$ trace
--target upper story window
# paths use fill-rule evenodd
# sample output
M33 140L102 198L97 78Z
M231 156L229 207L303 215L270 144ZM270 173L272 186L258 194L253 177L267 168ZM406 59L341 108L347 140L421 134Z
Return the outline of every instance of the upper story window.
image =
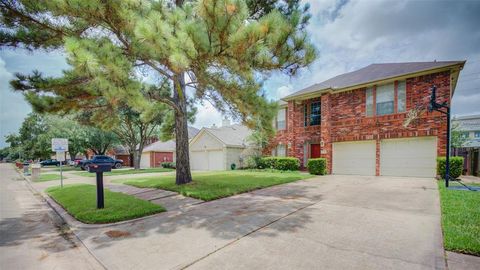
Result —
M396 84L394 83L387 84L370 87L366 89L366 116L380 115L384 115L402 112L406 111L406 81L398 81ZM395 107L395 102L398 104Z
M320 125L321 119L321 104L318 100L317 102L312 102L310 105L310 126L319 125Z
M276 118L276 129L279 130L285 130L286 128L286 108L281 108L278 112Z
M480 131L475 131L474 134L474 138L480 138Z
M469 132L463 132L460 134L461 138L464 138L465 139L469 137Z
M319 101L314 101L309 103L307 102L303 108L303 127L319 125L321 124L321 102Z

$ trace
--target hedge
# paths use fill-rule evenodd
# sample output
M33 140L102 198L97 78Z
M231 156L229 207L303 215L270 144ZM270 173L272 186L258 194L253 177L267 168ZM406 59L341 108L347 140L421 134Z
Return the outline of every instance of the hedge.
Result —
M262 157L258 165L259 168L267 168L286 171L290 171L299 170L300 164L300 162L298 158L290 157Z
M460 177L463 171L464 159L463 157L450 157L450 175L452 178L456 178ZM446 163L446 158L444 157L438 157L437 160L437 175L439 175L442 179L445 177Z
M164 168L170 168L175 169L176 167L176 166L175 162L162 162L161 165Z
M307 163L307 168L310 173L316 175L325 175L326 173L326 165L327 161L326 158L315 158L313 159L309 159Z

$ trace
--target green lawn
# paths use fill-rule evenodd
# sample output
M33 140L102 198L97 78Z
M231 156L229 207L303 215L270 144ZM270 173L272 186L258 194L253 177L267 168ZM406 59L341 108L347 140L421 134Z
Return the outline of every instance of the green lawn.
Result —
M104 189L105 203L105 209L96 209L96 189L95 185L79 184L77 185L69 185L62 187L52 187L47 189L47 193L69 213L77 219L85 223L108 223L115 222L137 218L165 211L163 207L150 202L138 199L133 196L122 193L109 191L108 189Z
M40 173L40 177L34 181L36 182L40 182L56 180L60 180L60 174L58 173ZM64 177L63 175L63 179L66 179L65 175Z
M476 255L480 257L480 192L468 191L446 190L444 181L439 181L438 183L440 191L442 214L442 225L444 237L444 245L446 250ZM452 183L452 185L459 185L456 183Z
M113 168L111 172L104 173L105 176L126 175L135 174L150 173L165 172L169 172L174 171L174 169L166 168L150 168L148 169L142 169L138 170L130 169L114 169ZM84 171L81 172L75 173L77 175L82 176L93 177L97 174Z
M62 171L80 171L82 170L78 167L70 166L62 166ZM60 167L56 167L55 166L54 171L60 171ZM43 167L46 168L50 168L48 167Z
M139 178L135 179L117 180L125 184L138 187L159 188L177 192L183 195L208 201L230 196L241 193L247 192L253 190L313 177L312 175L298 172L271 172L261 171L263 172L243 171L239 170L237 171L202 173L194 173L192 182L188 184L179 186L175 184L175 175Z

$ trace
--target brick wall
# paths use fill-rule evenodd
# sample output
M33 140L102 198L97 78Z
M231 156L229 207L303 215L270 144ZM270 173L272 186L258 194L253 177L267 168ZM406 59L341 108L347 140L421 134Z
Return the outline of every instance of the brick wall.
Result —
M328 171L331 172L332 143L344 141L371 140L377 140L377 148L379 148L379 139L423 136L438 136L437 156L444 156L446 152L446 116L438 112L429 113L425 110L418 119L413 121L407 128L403 126L407 113L410 109L420 106L426 110L430 95L430 88L434 83L437 87L437 102L449 101L450 85L450 73L448 71L412 78L406 80L406 112L388 115L365 117L365 88L362 88L340 93L326 94L314 99L301 101L289 101L287 113L287 130L279 131L265 150L265 154L271 153L271 149L278 144L283 144L287 146L287 155L299 158L303 166L305 157L309 157L309 144L322 142L320 154L328 159ZM304 107L317 100L321 100L321 125L304 127ZM379 162L377 162L377 174L379 174ZM377 151L377 159L380 157Z

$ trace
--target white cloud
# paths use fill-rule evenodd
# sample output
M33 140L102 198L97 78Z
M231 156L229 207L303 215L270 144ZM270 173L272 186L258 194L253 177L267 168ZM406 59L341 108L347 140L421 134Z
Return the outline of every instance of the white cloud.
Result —
M214 123L217 127L221 125L223 117L221 113L217 111L213 105L208 102L204 102L203 104L198 104L197 106L198 112L197 112L195 121L194 126L199 129L203 127L211 127Z

